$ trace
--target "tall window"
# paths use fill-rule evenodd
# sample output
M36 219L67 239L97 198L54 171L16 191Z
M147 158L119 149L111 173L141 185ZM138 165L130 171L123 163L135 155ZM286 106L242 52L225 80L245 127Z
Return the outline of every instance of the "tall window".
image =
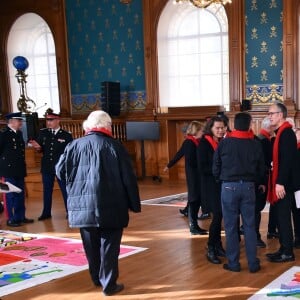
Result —
M187 106L197 106L222 105L229 109L229 70L228 37L228 22L225 10L222 5L211 5L205 9L201 9L188 4L175 5L170 0L165 7L161 15L158 26L158 59L159 81L159 90L160 106L176 107Z
M56 112L60 111L56 62L55 46L53 37L50 29L46 22L39 16L33 13L27 13L18 18L13 25L9 34L7 49L11 91L13 108L17 112L17 102L20 96L18 83L15 77L16 71L12 63L14 56L25 56L29 62L29 68L24 72L28 75L27 80L27 96L36 103L36 110L41 118L48 107L50 107Z

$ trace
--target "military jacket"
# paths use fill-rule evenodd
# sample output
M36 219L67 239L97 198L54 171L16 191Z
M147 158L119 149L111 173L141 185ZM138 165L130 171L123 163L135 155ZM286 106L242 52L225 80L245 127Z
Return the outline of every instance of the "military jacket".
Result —
M55 174L55 166L68 143L73 140L71 133L68 132L60 128L54 136L51 129L45 128L40 130L40 133L37 141L42 148L41 149L43 154L41 162L41 173Z
M25 150L25 144L22 133L21 131L14 132L12 129L7 126L0 131L0 177L12 177L21 178L26 176Z

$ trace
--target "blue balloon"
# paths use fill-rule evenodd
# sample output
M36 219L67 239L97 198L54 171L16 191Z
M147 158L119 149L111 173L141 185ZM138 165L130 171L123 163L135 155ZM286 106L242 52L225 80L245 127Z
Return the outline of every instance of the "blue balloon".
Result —
M25 57L21 56L16 56L13 60L13 64L16 69L19 70L24 71L28 68L29 64L28 60Z

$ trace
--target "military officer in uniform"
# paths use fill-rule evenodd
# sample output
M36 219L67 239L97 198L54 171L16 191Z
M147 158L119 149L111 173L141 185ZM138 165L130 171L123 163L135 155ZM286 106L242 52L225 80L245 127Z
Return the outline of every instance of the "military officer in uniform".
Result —
M20 226L25 223L31 223L34 221L25 217L25 194L24 192L26 171L25 154L25 144L21 130L22 126L22 116L20 112L16 113L11 113L5 116L8 125L0 131L0 175L3 181L11 183L21 189L20 193L11 192L4 194L4 202L8 218L7 222L7 226L16 227Z
M51 213L52 203L52 196L55 178L55 166L68 143L73 140L71 133L68 132L60 128L60 116L56 114L51 111L51 112L46 113L46 128L41 129L37 140L33 140L29 141L34 148L38 151L43 153L41 164L41 168L43 187L43 210L41 214L38 219L39 221L48 219L52 217ZM67 213L67 199L66 186L64 181L57 179L64 201L66 211Z

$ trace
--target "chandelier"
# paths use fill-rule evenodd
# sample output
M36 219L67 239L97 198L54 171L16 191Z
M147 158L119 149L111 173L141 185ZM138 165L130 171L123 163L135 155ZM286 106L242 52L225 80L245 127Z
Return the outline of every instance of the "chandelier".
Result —
M181 4L183 2L189 2L193 4L195 6L199 8L205 8L214 3L216 4L220 4L225 5L232 2L231 0L175 0L175 3Z

